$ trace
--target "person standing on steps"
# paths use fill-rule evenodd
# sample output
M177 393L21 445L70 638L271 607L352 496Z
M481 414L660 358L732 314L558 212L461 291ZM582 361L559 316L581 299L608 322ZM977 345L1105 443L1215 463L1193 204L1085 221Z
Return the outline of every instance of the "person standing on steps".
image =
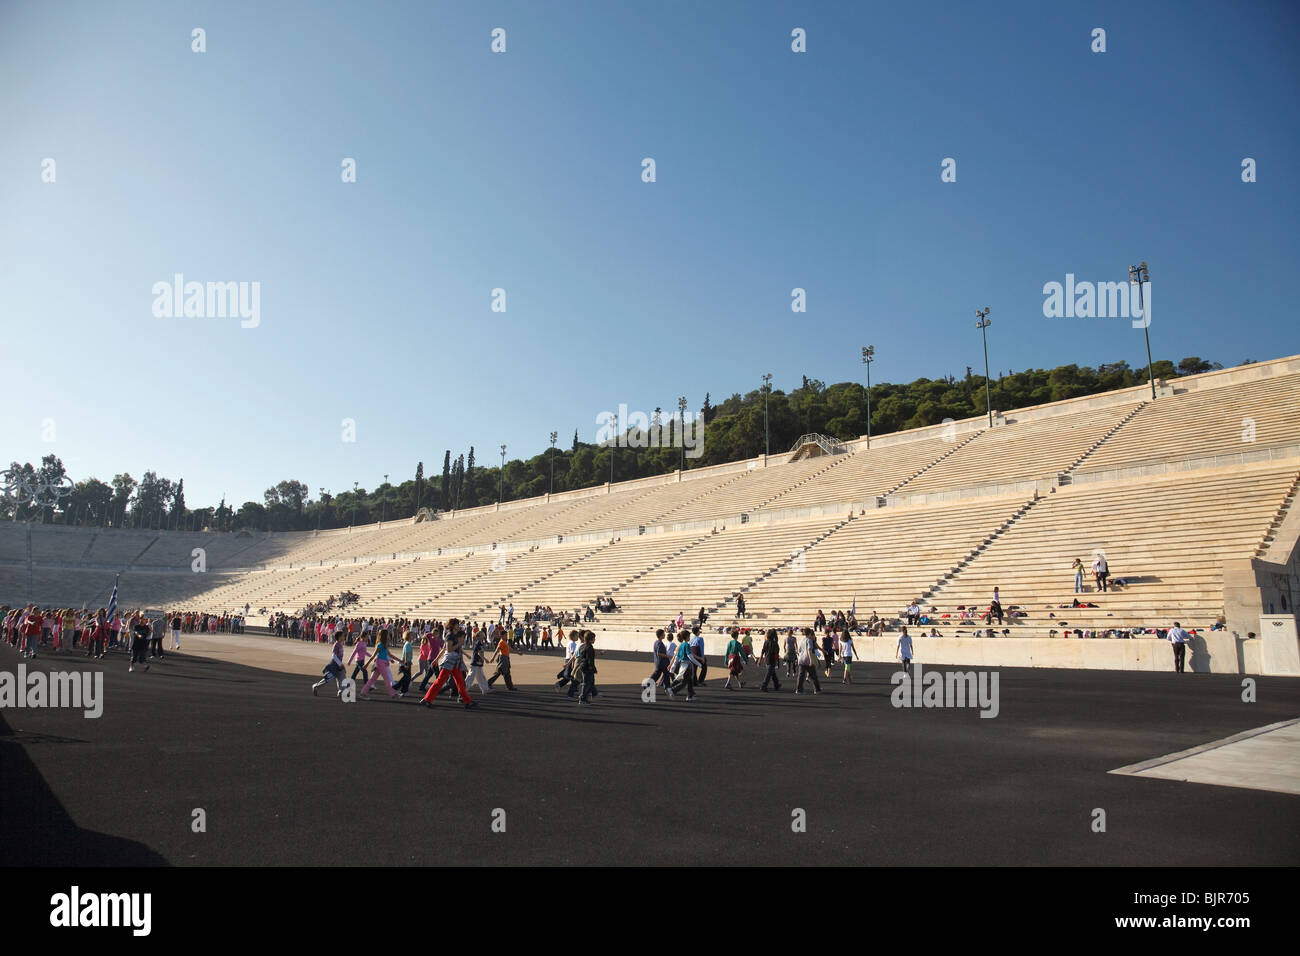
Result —
M1108 590L1107 581L1109 575L1108 564L1104 554L1098 553L1094 561L1092 569L1095 577L1097 592L1105 592Z
M1074 574L1074 593L1078 594L1083 592L1083 583L1084 567L1080 558L1076 557L1073 562L1071 568Z

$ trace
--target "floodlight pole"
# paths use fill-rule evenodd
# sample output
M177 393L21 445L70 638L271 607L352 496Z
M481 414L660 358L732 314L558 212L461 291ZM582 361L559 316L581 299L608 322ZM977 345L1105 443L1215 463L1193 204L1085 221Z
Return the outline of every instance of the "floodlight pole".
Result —
M1145 259L1137 266L1129 266L1129 272L1130 284L1137 284L1139 299L1139 306L1142 317L1144 334L1148 359L1148 370L1152 399L1157 398L1154 382L1152 358L1149 337L1149 331L1150 319L1146 312L1143 285L1149 282L1149 270Z
M867 435L867 447L870 448L871 428L870 391L871 387L870 380L870 366L874 359L874 346L869 346L862 347L862 361L866 368L866 376L867 380L866 393L866 413Z
M993 428L993 420L991 404L991 394L989 378L989 368L987 346L987 328L991 325L991 321L987 317L991 309L987 308L976 311L977 320L976 327L981 330L983 341L984 361L986 373L985 377L986 393L986 410L988 414L989 427Z
M770 383L772 376L770 372L762 374L764 398L765 445L764 467L766 466L768 457L770 454L770 442L769 411L768 404L770 393Z
M550 488L547 496L553 495L554 477L554 452L558 434L556 431L551 431L550 436Z

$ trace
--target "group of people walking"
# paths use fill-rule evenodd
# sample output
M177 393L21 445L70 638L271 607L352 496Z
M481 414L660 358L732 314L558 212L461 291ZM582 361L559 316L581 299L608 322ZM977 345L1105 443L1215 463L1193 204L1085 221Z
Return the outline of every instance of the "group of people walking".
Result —
M165 653L163 646L166 632L171 631L173 650L179 650L182 619L180 612L135 610L124 613L104 608L90 611L67 608L43 609L34 604L14 608L0 607L0 635L12 646L19 648L25 658L35 658L44 648L53 653L84 651L87 657L103 660L112 649L127 648L131 654L129 670L134 671L137 665L147 671L150 659L162 659Z

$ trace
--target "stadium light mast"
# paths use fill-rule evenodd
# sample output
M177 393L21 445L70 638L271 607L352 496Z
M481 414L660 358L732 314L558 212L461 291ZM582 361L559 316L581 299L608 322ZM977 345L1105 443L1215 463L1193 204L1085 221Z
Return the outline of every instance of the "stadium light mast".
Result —
M618 414L614 413L612 421L613 434L610 447L611 452L610 461L610 483L611 489L614 482L614 462L615 452L617 445L619 422Z
M558 435L557 431L550 431L550 488L547 496L553 495L554 477L554 453Z
M679 424L677 436L681 450L679 472L679 481L684 471L684 454L685 446L684 437L685 413L687 406L687 399L684 395L678 398L679 416Z
M772 373L765 373L761 376L763 381L765 438L765 446L764 467L767 463L767 459L770 454L769 402L768 397L770 394L770 382L772 378Z
M507 444L500 444L501 464L501 469L499 479L499 507L503 500L504 476L504 466Z
M867 435L867 447L870 448L871 428L870 391L870 366L874 359L874 346L869 345L862 347L862 362L866 368L866 377L867 381L866 392L866 413Z
M1129 266L1129 279L1131 285L1137 285L1141 313L1148 360L1148 370L1152 399L1156 399L1156 390L1154 384L1153 367L1149 337L1149 330L1150 319L1146 312L1143 289L1144 285L1149 282L1149 270L1145 259L1136 266Z
M976 310L977 321L976 325L982 332L984 352L986 396L986 410L988 414L989 428L993 428L993 419L991 405L991 394L989 382L989 371L987 347L987 328L991 325L991 321L987 317L991 309Z

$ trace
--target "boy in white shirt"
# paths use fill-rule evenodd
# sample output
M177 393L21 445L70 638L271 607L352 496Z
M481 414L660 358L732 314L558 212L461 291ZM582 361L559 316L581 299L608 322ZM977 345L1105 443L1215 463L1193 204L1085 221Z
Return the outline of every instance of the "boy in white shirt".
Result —
M905 672L910 676L911 670L911 662L913 655L912 639L908 633L906 627L903 627L898 642L896 652L897 659L901 661Z

